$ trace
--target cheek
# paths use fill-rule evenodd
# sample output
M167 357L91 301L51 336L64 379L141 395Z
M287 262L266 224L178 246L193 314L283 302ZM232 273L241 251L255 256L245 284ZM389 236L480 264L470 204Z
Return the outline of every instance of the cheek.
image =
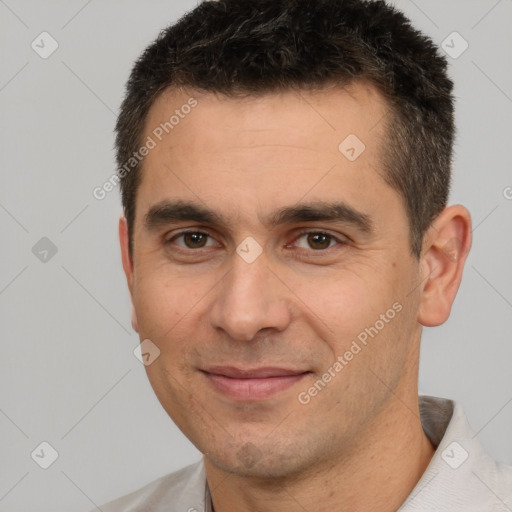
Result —
M154 271L143 275L136 284L134 297L134 301L141 337L148 338L158 344L162 344L162 340L172 338L173 332L187 319L187 315L194 315L196 308L204 294L199 283L190 282L175 276L171 276L164 271Z
M349 271L344 271L332 276L326 276L322 279L315 278L301 285L299 289L298 295L305 306L302 311L310 310L313 314L312 319L317 323L323 324L332 345L332 349L338 353L346 349L347 345L368 327L378 321L381 314L385 314L397 299L390 290L390 283L368 272L366 274Z
M190 371L188 359L193 340L198 331L197 315L200 314L201 294L196 291L190 292L194 287L186 286L183 280L175 277L171 279L162 272L145 275L137 284L134 302L136 309L141 340L148 339L158 347L159 355L152 363L145 367L150 383L163 406L170 415L179 422L179 411L183 409L188 402L186 390L188 389L187 381Z

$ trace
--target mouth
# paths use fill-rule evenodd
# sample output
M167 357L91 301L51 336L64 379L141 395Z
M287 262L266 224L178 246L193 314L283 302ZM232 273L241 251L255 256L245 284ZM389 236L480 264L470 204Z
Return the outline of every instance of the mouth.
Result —
M270 367L265 367L253 369L242 369L234 367L212 367L205 370L201 370L212 387L217 391L233 399L244 401L255 401L269 398L289 388L301 380L311 372L308 371Z

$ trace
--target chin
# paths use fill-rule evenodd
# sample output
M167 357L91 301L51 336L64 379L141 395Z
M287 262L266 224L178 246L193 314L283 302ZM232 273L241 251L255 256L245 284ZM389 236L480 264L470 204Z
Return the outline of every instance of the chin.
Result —
M205 453L205 456L212 465L225 472L234 474L243 477L247 477L261 479L278 479L291 476L296 473L299 473L311 465L308 461L299 458L300 448L293 448L289 445L286 449L278 450L276 445L267 444L264 448L250 442L246 442L240 446L231 446L221 453Z

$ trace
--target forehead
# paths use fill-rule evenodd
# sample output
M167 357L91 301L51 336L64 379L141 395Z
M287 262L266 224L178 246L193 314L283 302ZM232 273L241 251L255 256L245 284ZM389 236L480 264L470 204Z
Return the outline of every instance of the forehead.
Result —
M145 128L146 134L154 134L158 139L164 138L168 147L178 146L195 135L194 142L221 146L231 143L251 145L259 145L266 140L275 145L282 141L289 144L295 142L305 148L317 146L320 140L327 138L327 142L339 140L349 133L357 133L360 139L376 138L380 133L379 127L388 110L386 101L377 89L369 83L360 81L343 87L335 86L315 91L299 91L289 90L255 96L233 97L220 94L169 88L156 99L148 114ZM190 109L190 104L196 105Z
M150 110L146 122L144 140L152 139L154 146L144 159L141 184L138 195L141 201L138 211L142 214L157 202L171 198L182 198L212 205L218 208L237 210L258 204L260 210L266 207L286 206L306 195L309 200L324 199L326 195L355 204L371 191L377 196L376 187L390 188L382 178L381 152L387 106L381 94L373 87L364 83L357 83L345 88L335 87L317 92L291 91L237 98L191 90L168 90L159 96Z

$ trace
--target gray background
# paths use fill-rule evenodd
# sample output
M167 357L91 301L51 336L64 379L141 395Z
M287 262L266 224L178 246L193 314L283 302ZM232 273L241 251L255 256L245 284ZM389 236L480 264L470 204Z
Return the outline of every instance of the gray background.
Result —
M138 340L130 325L130 307L117 241L117 223L121 208L117 189L100 202L91 193L114 173L113 126L131 65L140 52L166 25L194 6L197 1L50 1L0 0L0 142L1 146L0 219L2 238L0 257L0 323L2 330L0 366L0 510L6 512L85 511L196 460L201 456L165 415L147 381L144 368L132 354ZM396 0L396 4L409 15L415 25L440 43L455 30L470 44L461 56L449 59L456 84L458 131L452 201L467 204L474 219L474 245L450 320L442 327L424 330L419 392L452 398L461 402L479 439L493 456L512 465L512 266L512 199L512 166L512 1ZM44 471L30 456L41 441L48 441L60 454L54 464ZM31 42L46 30L60 44L56 52L44 60L31 47ZM58 252L42 261L44 246L34 247L43 236L51 240ZM454 50L461 49L460 40L451 38Z

